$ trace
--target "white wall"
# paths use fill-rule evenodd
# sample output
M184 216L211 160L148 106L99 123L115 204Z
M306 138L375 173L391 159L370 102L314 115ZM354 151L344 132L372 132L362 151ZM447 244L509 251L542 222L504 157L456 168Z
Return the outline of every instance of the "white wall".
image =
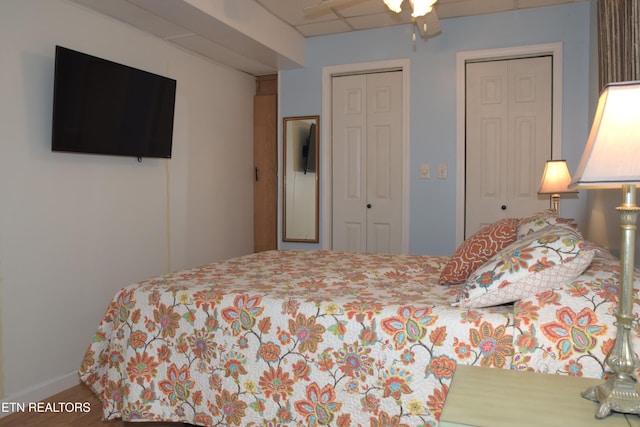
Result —
M254 77L211 63L119 22L61 0L1 0L0 13L0 271L4 400L43 398L77 381L76 371L111 298L122 287L143 278L253 251L252 140ZM177 79L173 158L169 160L127 158L50 152L54 55L56 44Z

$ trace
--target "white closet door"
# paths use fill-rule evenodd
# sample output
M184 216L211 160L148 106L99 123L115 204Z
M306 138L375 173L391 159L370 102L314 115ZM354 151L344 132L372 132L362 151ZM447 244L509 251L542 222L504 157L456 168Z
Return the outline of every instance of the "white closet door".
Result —
M523 217L549 207L548 198L538 197L537 192L546 160L551 159L552 97L552 57L544 57L482 62L466 64L466 96L466 156L465 239L484 226L504 217Z
M402 248L402 77L401 71L370 74L333 77L332 133L333 173L333 248L337 250L383 253L400 253Z

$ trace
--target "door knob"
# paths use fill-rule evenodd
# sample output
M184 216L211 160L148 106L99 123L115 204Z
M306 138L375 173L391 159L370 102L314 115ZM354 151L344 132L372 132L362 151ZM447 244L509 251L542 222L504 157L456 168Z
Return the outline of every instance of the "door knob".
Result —
M367 204L366 206L369 210L372 206L371 204Z
M507 206L506 205L502 205L501 208L502 210L506 210L507 208Z

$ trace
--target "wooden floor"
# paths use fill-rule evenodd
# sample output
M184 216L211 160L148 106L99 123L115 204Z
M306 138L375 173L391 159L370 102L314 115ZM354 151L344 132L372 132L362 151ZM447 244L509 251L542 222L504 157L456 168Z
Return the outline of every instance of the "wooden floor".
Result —
M178 423L132 423L119 421L102 421L102 406L100 402L93 392L85 384L80 384L44 400L44 402L77 402L81 403L88 402L91 409L87 412L54 413L50 412L46 413L38 413L28 412L16 413L0 418L0 427L30 426L37 427L65 427L69 426L76 427L137 427L141 426L148 427L182 427L186 424Z

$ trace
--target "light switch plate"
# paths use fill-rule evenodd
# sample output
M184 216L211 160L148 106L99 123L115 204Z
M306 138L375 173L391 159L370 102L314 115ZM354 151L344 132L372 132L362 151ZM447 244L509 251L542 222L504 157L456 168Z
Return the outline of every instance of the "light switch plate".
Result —
M420 174L420 178L423 179L429 179L430 177L430 165L426 163L424 163L421 165Z
M445 163L440 163L438 166L438 178L441 179L447 179L447 164Z

